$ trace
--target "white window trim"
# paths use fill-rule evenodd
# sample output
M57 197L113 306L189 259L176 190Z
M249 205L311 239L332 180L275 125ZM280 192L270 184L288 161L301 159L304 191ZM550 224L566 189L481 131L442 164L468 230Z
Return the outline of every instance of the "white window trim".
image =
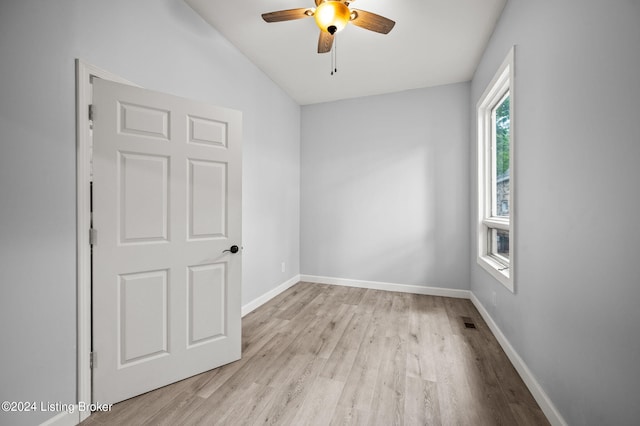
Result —
M513 293L515 291L514 282L515 239L514 235L515 223L514 182L515 178L514 155L514 115L515 95L514 62L515 48L513 46L478 102L477 108L478 184L477 252L477 263ZM502 97L508 89L510 96L509 191L509 218L492 217L491 207L493 198L490 172L492 166L491 119L491 110ZM508 266L490 253L488 232L490 228L509 230L509 259Z

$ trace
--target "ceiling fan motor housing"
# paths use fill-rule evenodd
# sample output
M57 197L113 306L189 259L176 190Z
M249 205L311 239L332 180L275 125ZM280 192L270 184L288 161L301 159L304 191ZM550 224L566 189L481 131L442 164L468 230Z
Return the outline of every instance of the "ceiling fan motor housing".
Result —
M314 16L316 23L320 29L333 35L344 28L351 19L351 10L342 1L336 0L329 0L319 4L315 11Z

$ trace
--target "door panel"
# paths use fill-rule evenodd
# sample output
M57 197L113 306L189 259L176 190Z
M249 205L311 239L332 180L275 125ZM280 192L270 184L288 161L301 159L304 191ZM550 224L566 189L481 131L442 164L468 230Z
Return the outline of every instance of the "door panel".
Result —
M123 102L119 102L119 120L121 133L157 138L165 140L169 140L169 126L170 112L153 108L145 105L136 105Z
M168 354L168 339L167 272L167 270L120 275L119 279L118 324L117 330L118 334L117 342L120 348L118 366L124 366L131 363L145 361L158 356Z
M221 263L189 267L189 306L188 310L189 324L189 346L201 344L226 335L225 307L224 302L227 289L226 274L226 265ZM211 309L212 304L217 305L215 309Z
M189 239L210 238L225 238L227 234L226 214L227 206L227 168L225 163L189 160L189 199L187 216L189 223Z
M169 196L168 178L169 164L169 158L164 156L144 155L124 152L118 152L119 159L118 163L119 169L118 178L118 198L120 202L120 243L131 243L168 241L169 212L168 208Z
M239 359L241 345L240 309L241 255L222 251L233 245L241 245L241 113L160 93L96 79L94 83L94 140L93 225L98 233L97 244L93 246L93 350L96 355L93 372L94 402L107 403L117 402Z
M190 133L189 142L194 143L199 143L219 146L223 147L227 147L227 130L226 132L227 123L222 122L201 117L195 117L189 116L189 129Z

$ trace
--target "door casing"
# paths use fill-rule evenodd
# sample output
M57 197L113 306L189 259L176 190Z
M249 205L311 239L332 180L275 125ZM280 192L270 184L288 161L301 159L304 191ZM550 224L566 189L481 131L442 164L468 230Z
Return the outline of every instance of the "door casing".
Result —
M91 171L91 129L89 117L89 106L92 102L92 78L99 78L138 87L139 86L123 78L88 63L80 59L76 59L76 138L77 142L76 157L76 207L77 221L76 238L77 264L77 402L90 403L92 387L91 370L91 251L89 235L91 224L90 193ZM84 420L90 416L91 412L75 410L79 416L79 422Z

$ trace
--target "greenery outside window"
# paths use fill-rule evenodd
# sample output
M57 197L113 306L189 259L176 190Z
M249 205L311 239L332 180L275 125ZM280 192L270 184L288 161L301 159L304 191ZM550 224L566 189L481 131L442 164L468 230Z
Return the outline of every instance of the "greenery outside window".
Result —
M514 235L513 219L514 179L513 155L514 149L513 115L514 105L514 49L512 48L477 104L478 148L478 212L477 235L478 242L477 259L480 265L509 289L514 292L513 278L514 274L513 261Z

